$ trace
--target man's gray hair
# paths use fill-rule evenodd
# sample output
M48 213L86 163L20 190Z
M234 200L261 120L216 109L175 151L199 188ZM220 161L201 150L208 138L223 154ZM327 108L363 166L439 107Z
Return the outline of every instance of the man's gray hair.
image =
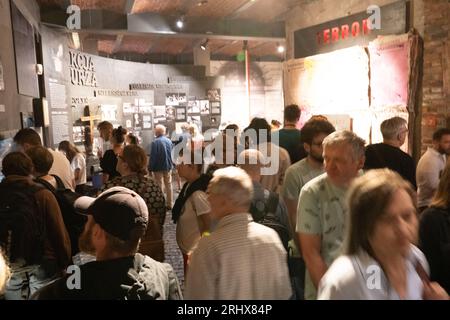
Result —
M406 126L407 128L407 121L403 118L397 116L392 118L385 120L382 122L380 127L382 135L384 140L389 140L396 139L397 135L401 133L402 129L403 131Z
M331 134L324 139L323 144L323 148L339 145L346 144L350 145L352 149L353 153L352 155L354 160L358 160L365 155L365 141L354 133L350 131L345 130L343 131L337 131Z
M251 179L245 171L239 168L233 166L220 169L215 171L209 186L209 192L219 195L222 195L229 199L231 204L235 205L237 207L248 207L249 209L253 196L253 184Z
M159 124L155 126L155 135L158 136L162 136L166 134L166 127L162 125Z

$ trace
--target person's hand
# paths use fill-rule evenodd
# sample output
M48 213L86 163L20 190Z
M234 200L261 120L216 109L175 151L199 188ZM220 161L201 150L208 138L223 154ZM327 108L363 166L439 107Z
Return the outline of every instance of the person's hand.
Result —
M446 291L436 282L428 282L424 281L423 284L423 299L426 300L450 300L450 298Z

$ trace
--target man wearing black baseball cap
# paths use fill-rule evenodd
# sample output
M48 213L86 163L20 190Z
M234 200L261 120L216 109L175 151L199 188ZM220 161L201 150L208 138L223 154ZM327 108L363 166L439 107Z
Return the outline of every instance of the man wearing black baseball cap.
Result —
M106 300L129 299L157 299L161 300L182 298L181 290L176 276L172 268L169 264L157 262L149 257L137 253L140 240L144 235L148 224L148 210L145 202L138 194L131 190L123 187L113 187L100 194L97 198L81 197L75 202L74 206L80 213L88 216L88 221L79 240L80 251L95 255L96 261L80 266L80 284L78 288L70 285L71 274L42 289L34 295L32 299L99 299Z

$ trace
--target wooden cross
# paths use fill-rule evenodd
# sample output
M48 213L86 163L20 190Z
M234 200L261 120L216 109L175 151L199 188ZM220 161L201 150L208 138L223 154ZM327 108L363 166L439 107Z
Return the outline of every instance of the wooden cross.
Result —
M100 115L94 115L92 116L87 116L81 117L81 121L86 122L84 121L89 121L90 123L91 140L91 144L93 143L94 131L94 122L97 120L102 120L102 116Z

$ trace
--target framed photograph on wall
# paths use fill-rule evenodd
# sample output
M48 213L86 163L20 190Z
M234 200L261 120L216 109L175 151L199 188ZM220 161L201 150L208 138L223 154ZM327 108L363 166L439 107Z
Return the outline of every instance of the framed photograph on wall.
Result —
M202 115L206 115L210 114L210 101L208 100L200 100L200 112Z
M199 114L200 112L200 101L198 100L193 100L188 102L187 110L187 114L190 115L195 114Z
M180 121L185 122L186 120L187 115L186 112L186 107L177 107L176 110L176 121L178 122Z
M221 103L219 102L211 102L210 107L212 116L213 115L221 115Z
M167 121L171 121L175 120L176 114L176 108L174 107L169 106L167 107L166 108L166 119Z
M150 114L143 114L142 117L142 129L145 130L151 130L152 128L152 123L153 123L152 119L152 115Z
M208 89L207 92L207 96L209 101L214 102L212 101L219 102L221 101L221 96L220 89Z
M182 93L167 93L166 96L166 105L169 106L177 106L181 105L186 104L187 100L187 98L186 94Z

